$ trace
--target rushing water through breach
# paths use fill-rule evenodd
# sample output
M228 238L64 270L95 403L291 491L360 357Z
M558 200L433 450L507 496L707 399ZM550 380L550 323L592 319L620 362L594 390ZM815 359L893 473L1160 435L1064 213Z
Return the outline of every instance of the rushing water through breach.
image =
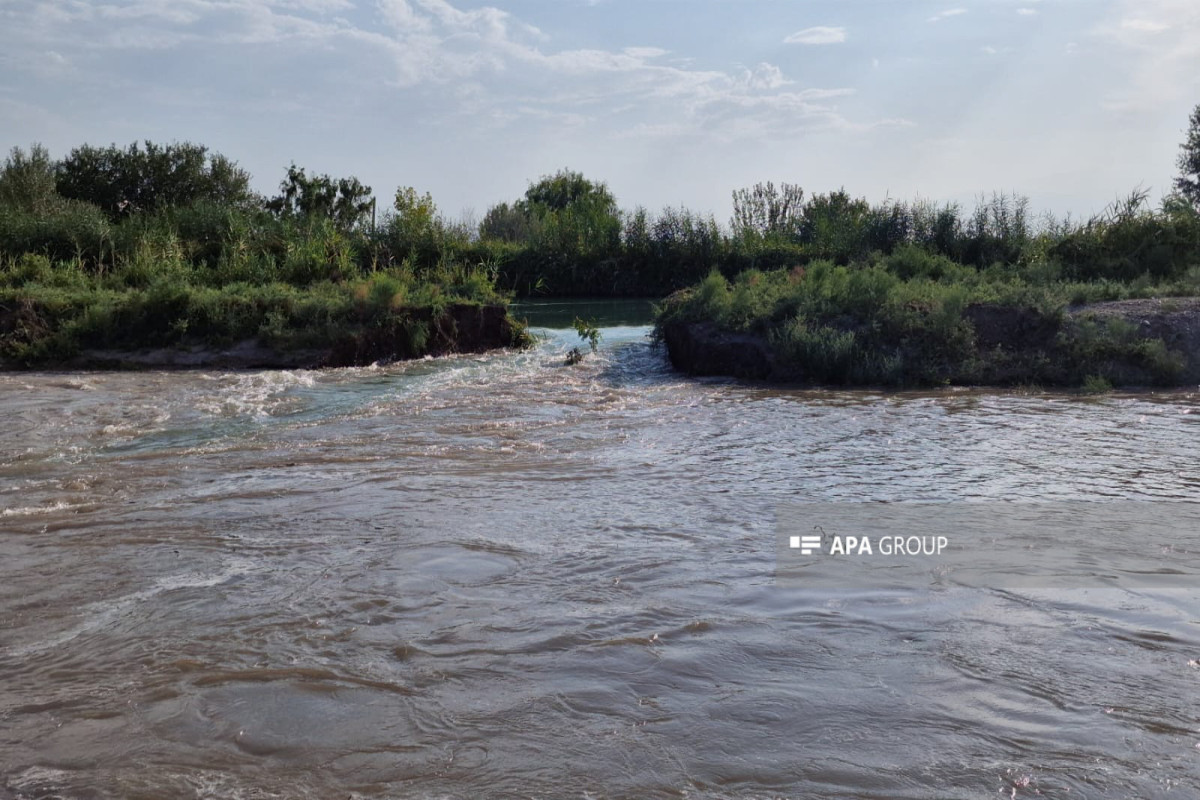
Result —
M350 370L275 372L28 373L0 375L0 797L127 798L191 797L650 798L1200 797L1200 599L1195 592L1110 589L1023 592L935 585L915 590L814 591L774 584L776 505L791 501L1200 499L1200 421L1194 393L1081 398L970 391L895 394L780 390L678 377L648 340L643 311L620 305L521 309L549 327L535 349ZM563 366L575 313L607 314L600 354Z

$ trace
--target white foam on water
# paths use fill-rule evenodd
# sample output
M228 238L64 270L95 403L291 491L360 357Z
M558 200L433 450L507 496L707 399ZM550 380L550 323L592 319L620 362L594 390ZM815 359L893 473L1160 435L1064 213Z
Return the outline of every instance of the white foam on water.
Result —
M100 432L106 437L132 439L142 435L151 434L162 430L162 426L172 418L171 413L154 406L138 406L124 411L120 420L103 424L100 428Z
M297 797L307 797L312 795L307 793L301 794L285 795L272 792L256 786L246 786L232 776L223 773L206 772L187 775L184 780L194 791L196 797L205 800L240 800L244 798L254 798L258 800L268 800L272 798Z
M32 791L38 791L37 797L54 797L65 798L66 796L58 793L57 788L67 784L72 776L68 771L39 766L32 766L17 774L12 775L9 779L9 787L17 792ZM56 793L48 795L44 793L48 789L53 789Z
M9 517L30 516L42 514L47 514L66 510L75 507L71 504L64 501L58 501L51 504L39 506L15 507L0 509L0 518Z
M316 373L308 370L287 370L247 373L229 373L216 376L205 376L205 379L219 381L226 384L215 392L196 401L194 406L202 412L219 417L247 417L262 418L269 417L293 407L294 399L287 396L288 391L300 387L310 387L316 384Z

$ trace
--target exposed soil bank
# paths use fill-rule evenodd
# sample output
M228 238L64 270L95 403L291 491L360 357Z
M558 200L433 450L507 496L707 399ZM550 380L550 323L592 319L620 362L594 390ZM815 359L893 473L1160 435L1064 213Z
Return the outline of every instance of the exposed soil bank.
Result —
M955 384L1008 385L1027 383L1065 384L1078 383L1077 366L1085 358L1096 374L1119 386L1200 384L1200 298L1133 299L1074 307L1058 315L1046 315L1032 309L989 305L971 305L962 313L973 329L976 358L969 366L949 372L947 382ZM679 370L698 376L724 376L773 382L806 383L804 364L785 363L767 333L726 331L711 322L668 321L661 330L672 364Z
M436 317L430 309L407 309L393 319L341 335L326 346L288 348L268 345L256 339L246 339L227 347L185 342L171 347L135 349L85 349L59 363L37 363L36 369L141 369L240 368L287 369L355 366L455 353L471 353L521 345L525 339L524 328L509 316L504 305L455 304ZM19 365L0 361L0 369L19 369ZM0 318L0 333L6 329L6 321Z

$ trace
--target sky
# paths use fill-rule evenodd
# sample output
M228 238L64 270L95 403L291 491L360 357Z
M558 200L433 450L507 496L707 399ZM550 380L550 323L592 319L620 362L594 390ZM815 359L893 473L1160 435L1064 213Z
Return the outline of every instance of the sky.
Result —
M840 189L873 201L922 198L973 206L979 195L999 191L1028 195L1035 209L1084 218L1140 186L1156 201L1169 189L1189 113L1200 101L1200 0L345 0L0 0L0 148L42 143L58 158L80 144L192 141L229 156L252 174L254 189L272 194L292 162L313 172L359 177L386 204L401 185L430 193L447 218L479 219L495 202L516 200L537 177L568 168L607 184L623 208L681 206L729 220L732 191L762 181L796 183L810 194Z

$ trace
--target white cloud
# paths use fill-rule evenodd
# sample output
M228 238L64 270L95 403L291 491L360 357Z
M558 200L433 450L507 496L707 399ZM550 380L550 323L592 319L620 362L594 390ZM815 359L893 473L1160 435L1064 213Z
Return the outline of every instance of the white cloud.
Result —
M620 50L578 49L547 52L529 36L536 31L504 13L485 8L461 13L443 0L414 0L412 6L399 0L385 0L395 17L397 4L405 6L402 22L415 36L396 29L395 57L405 64L403 83L442 82L451 77L471 76L483 82L503 72L505 86L489 99L499 108L507 104L516 86L569 83L559 91L521 92L518 103L491 118L501 125L515 121L512 108L520 115L579 122L578 109L598 106L635 109L645 120L633 125L640 130L659 132L684 128L729 138L763 132L782 126L853 127L828 101L853 93L848 89L796 89L778 66L766 63L734 73L700 69L661 60L670 53L658 47L627 47ZM825 28L799 32L806 41L843 41L844 29ZM459 51L464 38L474 36L470 58ZM487 103L487 98L475 97L477 103ZM729 110L737 109L736 120Z
M622 52L633 57L643 59L649 59L661 57L669 54L669 51L660 48L650 47L626 47Z
M1125 30L1146 33L1158 33L1166 30L1171 26L1163 21L1158 21L1150 19L1138 18L1128 18L1120 20L1120 27Z
M928 18L928 22L936 23L945 19L965 14L967 13L967 9L963 8L953 8L938 13Z
M460 34L471 33L486 41L499 42L508 41L512 19L508 12L488 6L468 11L460 11L445 0L414 0L417 4L443 26ZM513 27L526 34L540 37L540 32L534 27L517 22Z
M754 90L773 90L792 83L784 78L782 71L779 67L766 63L761 63L753 71L747 70L742 81L746 88Z
M783 43L812 45L831 44L846 42L846 29L842 27L817 26L798 31L786 37Z
M1036 9L1024 7L1016 9L1016 13L1021 16L1033 16L1039 13Z
M355 4L349 0L270 0L270 4L280 8L297 10L325 14L351 10Z
M185 3L168 4L151 0L141 0L123 6L101 5L95 6L95 13L100 17L120 20L149 19L155 18L178 25L192 24L200 19L200 14Z
M374 0L374 20L352 23L338 14L349 7L349 0L129 0L122 4L97 4L76 0L42 0L20 7L7 35L0 30L0 50L10 49L5 63L21 63L21 38L30 53L67 53L79 72L94 66L93 81L139 86L146 97L163 88L153 74L116 74L118 60L104 54L138 47L212 54L219 45L224 64L246 58L246 68L275 102L294 102L302 95L319 101L324 92L337 92L337 101L380 102L379 89L403 92L435 86L438 112L487 126L511 126L524 119L543 126L607 125L620 130L686 131L695 136L730 140L815 129L865 130L878 125L906 125L903 120L853 120L843 114L836 102L855 93L848 87L799 87L779 66L767 63L725 70L699 67L657 46L556 49L543 32L506 11L487 5L463 9L446 0ZM828 44L846 41L845 28L815 27L792 34L786 41L801 44ZM321 60L333 70L292 70L279 76L248 65L261 55L272 70ZM360 88L342 83L352 74L366 81Z
M385 21L395 30L409 32L426 32L432 27L432 23L427 17L417 14L407 0L380 0L378 7Z

